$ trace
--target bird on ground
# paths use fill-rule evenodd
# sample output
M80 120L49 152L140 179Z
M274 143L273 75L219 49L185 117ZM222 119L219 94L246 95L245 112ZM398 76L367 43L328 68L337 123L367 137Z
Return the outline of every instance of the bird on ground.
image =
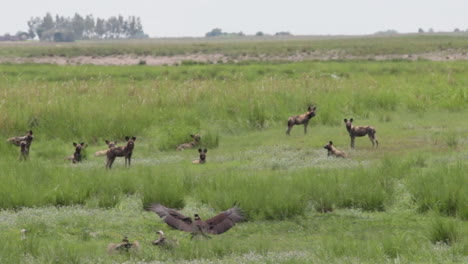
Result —
M129 252L130 250L134 250L138 251L140 247L140 245L138 241L134 240L131 244L127 237L126 235L120 243L110 243L107 248L109 254L123 252Z
M157 231L157 234L159 234L159 238L153 241L152 242L153 245L158 246L161 248L167 249L171 249L175 246L178 245L178 241L176 240L169 239L165 236L163 231L161 230Z

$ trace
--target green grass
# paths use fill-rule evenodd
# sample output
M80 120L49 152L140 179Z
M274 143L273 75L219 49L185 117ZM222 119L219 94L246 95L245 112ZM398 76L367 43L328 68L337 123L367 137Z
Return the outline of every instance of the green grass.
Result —
M9 44L11 43L1 43L0 56L7 57L42 57L53 56L62 57L130 55L137 56L169 56L191 54L221 54L228 57L231 61L241 58L249 58L254 59L266 56L270 57L281 56L294 56L298 54L308 55L318 53L326 57L338 59L345 59L347 55L373 58L378 55L414 55L432 52L465 52L468 47L468 35L464 34L409 34L389 37L383 36L318 37L308 36L286 37L253 37L231 38L195 38L173 39L129 40L97 41L81 41L74 43L36 43L32 42ZM184 65L197 64L199 62L184 61Z
M468 261L467 220L467 134L467 62L390 61L336 62L252 63L232 65L188 65L177 67L102 66L0 65L0 135L4 138L21 135L31 128L35 134L29 162L18 162L19 148L0 140L0 230L0 239L9 243L0 243L0 263L141 263L161 261L171 263L442 263L464 263ZM248 216L248 221L237 225L229 232L208 240L190 240L188 234L169 229L155 214L144 211L144 206L154 202L180 209L186 215L197 213L206 219L238 202ZM105 157L93 157L93 152L107 148L104 139L122 141L126 135L137 137L131 168L125 168L123 158L118 158L110 171L104 170ZM356 138L356 150L349 149L350 140L342 120L353 117L356 125L376 126L380 147L374 150L368 138ZM317 116L310 120L308 134L304 135L302 126L295 126L288 137L285 133L287 117L303 113L309 104L317 105ZM121 240L124 235L143 244L140 253L108 255L105 250L107 244ZM177 145L191 140L189 134L202 134L201 148L208 148L206 165L193 165L190 161L198 159L197 148L176 152ZM166 251L150 246L159 229L180 242L175 249ZM63 160L74 151L73 142L87 142L82 165ZM327 158L324 146L330 139L338 149L348 152L349 159ZM19 238L22 227L29 230L26 241Z

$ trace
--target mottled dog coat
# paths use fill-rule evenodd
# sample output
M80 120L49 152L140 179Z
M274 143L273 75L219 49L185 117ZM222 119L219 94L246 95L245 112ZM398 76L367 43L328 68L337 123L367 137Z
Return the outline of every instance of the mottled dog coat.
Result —
M131 164L131 159L136 139L136 137L131 138L127 136L125 138L127 142L126 146L114 147L110 148L107 152L107 157L106 168L111 169L112 165L116 158L117 157L125 157L125 166L130 166Z
M198 150L199 154L199 160L195 160L191 162L194 164L204 164L206 161L206 157L207 149L201 150L203 149L200 149Z
M351 120L344 119L344 122L351 139L351 148L354 148L355 144L355 138L358 137L362 137L368 135L369 138L372 143L373 147L375 146L378 147L379 143L377 139L376 138L376 130L374 127L370 126L353 126L352 121L353 123L353 118L349 119Z
M327 149L327 156L333 156L337 157L346 158L347 156L348 155L344 152L337 149L333 146L333 142L331 141L330 140L328 144L324 146L324 149Z
M81 150L85 148L85 143L83 142L79 144L73 142L73 146L75 147L75 151L73 155L66 158L67 160L71 160L73 164L74 163L78 163L82 161L82 159Z
M192 135L194 134L190 135L193 139L193 141L191 142L182 144L178 146L176 150L182 150L190 148L192 148L200 143L201 139L201 138L200 134L198 134Z
M290 135L290 132L293 126L296 125L304 125L304 134L308 133L307 132L307 128L309 120L317 114L315 114L316 108L317 107L313 107L313 109L310 105L307 112L301 115L292 116L288 118L288 128L286 132L287 135Z
M105 156L110 148L115 147L117 145L117 141L111 141L105 140L106 145L107 144L109 149L98 151L94 153L95 158L96 157L101 156Z

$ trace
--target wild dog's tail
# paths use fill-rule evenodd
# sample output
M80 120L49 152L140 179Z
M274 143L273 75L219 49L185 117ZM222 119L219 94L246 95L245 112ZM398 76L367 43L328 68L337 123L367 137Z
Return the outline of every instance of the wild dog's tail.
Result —
M98 151L95 153L94 154L95 157L104 156L106 155L108 150L101 150L103 151Z

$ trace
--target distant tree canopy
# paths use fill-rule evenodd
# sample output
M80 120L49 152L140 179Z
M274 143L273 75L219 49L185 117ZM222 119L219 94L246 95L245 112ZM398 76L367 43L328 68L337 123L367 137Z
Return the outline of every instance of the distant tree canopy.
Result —
M292 36L292 34L288 31L282 31L281 32L277 32L276 31L275 36Z
M107 19L95 18L91 15L84 17L77 13L72 17L65 17L56 15L55 20L49 12L43 18L39 17L32 17L27 23L29 29L28 33L31 38L38 36L41 41L71 41L85 39L110 39L133 38L144 38L149 37L144 33L140 18L134 16L130 16L126 19L121 15L111 17Z
M207 37L226 36L244 36L246 35L242 32L235 33L234 31L233 33L221 32L223 31L219 28L215 28L205 34L206 38Z

